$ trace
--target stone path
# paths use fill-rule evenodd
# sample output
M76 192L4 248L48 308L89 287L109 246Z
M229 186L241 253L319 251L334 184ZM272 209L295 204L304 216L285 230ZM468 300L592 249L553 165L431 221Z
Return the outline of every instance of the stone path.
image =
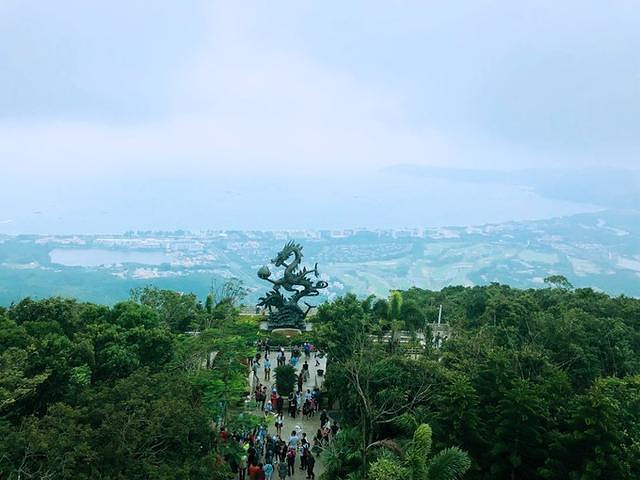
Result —
M291 431L299 428L302 432L306 432L308 438L310 442L320 425L319 412L309 420L304 419L301 413L294 419L287 414L287 404L285 401L284 414L284 424L281 437L286 441L290 435ZM321 366L316 366L316 360L313 353L308 360L309 368L309 380L303 384L303 392L310 388L311 392L315 386L322 387L323 378L316 375L318 369L323 369L326 373L326 357L317 359ZM277 364L276 358L277 350L270 353L269 358L272 364L271 375L271 380L264 380L264 372L263 368L264 360L264 352L260 361L259 376L260 383L267 386L269 393L275 384L275 378L274 371ZM322 455L317 455L314 471L317 479L324 470ZM286 477L297 480L306 478L306 472L299 469L300 461L296 457L296 472L293 477ZM268 431L269 434L275 434L275 416L269 416L267 421ZM305 358L304 353L296 367L296 373L300 373ZM249 378L253 393L256 384L252 377L254 373L250 373ZM256 415L263 415L259 406L253 410ZM287 363L290 358L290 352L286 352ZM252 397L250 405L255 405L255 401ZM274 475L274 479L279 478Z

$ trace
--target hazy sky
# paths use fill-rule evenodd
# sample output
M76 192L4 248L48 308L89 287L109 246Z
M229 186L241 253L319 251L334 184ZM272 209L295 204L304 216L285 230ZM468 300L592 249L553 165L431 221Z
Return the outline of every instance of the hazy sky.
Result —
M330 2L274 2L23 0L0 0L0 160L6 188L31 188L39 182L109 180L152 172L159 177L194 175L212 179L252 173L270 178L290 175L299 170L349 176L398 163L455 167L511 169L539 166L639 168L640 159L640 4L636 1L502 1Z

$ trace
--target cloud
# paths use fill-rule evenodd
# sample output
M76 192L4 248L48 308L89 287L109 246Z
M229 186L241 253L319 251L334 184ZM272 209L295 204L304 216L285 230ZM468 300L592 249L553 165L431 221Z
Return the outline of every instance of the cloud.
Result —
M572 5L556 9L549 4L523 11L506 2L471 7L408 5L406 12L375 5L364 20L359 7L343 5L265 7L258 3L236 4L190 2L184 9L159 0L151 11L145 1L115 2L100 8L75 0L68 0L63 7L41 6L40 2L8 2L3 10L5 33L0 33L0 54L7 54L10 75L0 78L2 108L0 112L0 157L5 175L75 177L155 172L165 175L194 172L225 174L248 171L279 174L333 170L350 174L399 163L503 169L535 166L634 165L637 150L637 102L626 101L638 80L629 73L635 68L625 56L638 41L635 34L624 49L615 47L617 37L609 24L632 8L628 7L601 21L596 8L580 10L580 26L561 21L576 12ZM616 73L617 82L598 72L604 57L612 59L605 70ZM591 39L600 30L605 33L600 51ZM625 152L616 151L617 140L625 140ZM562 45L567 51L557 52L553 45ZM624 126L615 125L618 112Z
M135 122L97 122L90 119L5 122L0 131L0 155L7 160L9 171L36 174L47 171L76 175L114 170L128 170L168 172L183 170L227 172L249 167L261 172L273 169L309 172L339 167L348 169L375 168L404 158L417 163L439 164L455 162L455 150L445 136L429 126L410 126L406 121L402 98L398 93L382 86L364 82L345 71L323 65L298 50L284 48L252 35L252 15L232 9L217 9L211 14L208 38L180 68L167 92L168 113L151 120Z

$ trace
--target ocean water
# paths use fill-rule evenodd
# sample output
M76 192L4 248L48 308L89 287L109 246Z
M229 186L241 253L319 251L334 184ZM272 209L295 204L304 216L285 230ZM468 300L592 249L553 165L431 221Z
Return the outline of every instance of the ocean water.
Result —
M598 206L542 197L530 189L513 185L465 182L438 178L401 176L378 173L356 176L334 171L318 176L289 177L285 176L185 177L106 178L99 181L44 182L35 178L29 189L8 185L0 193L0 233L14 234L29 233L54 234L85 233L120 233L131 230L153 231L238 229L247 230L373 228L391 228L488 224L516 220L534 220L597 211Z

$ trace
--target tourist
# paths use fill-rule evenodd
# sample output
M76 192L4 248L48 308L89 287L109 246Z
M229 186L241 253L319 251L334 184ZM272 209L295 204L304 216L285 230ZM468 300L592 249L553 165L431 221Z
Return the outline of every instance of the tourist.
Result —
M267 398L267 387L265 386L264 385L261 391L261 399L260 397L261 403L261 410L265 410L264 409L265 402Z
M277 398L276 405L278 414L282 414L283 410L284 402L284 398L283 400L282 396L278 395Z
M261 424L258 428L258 440L262 446L263 444L264 446L267 436L267 430L265 426ZM262 452L262 448L259 450L261 454Z
M275 446L273 441L269 438L266 446L265 455L265 463L268 464L273 464L274 458L274 448Z
M250 465L248 468L248 475L251 480L257 480L258 473L263 469L256 464L252 464L250 461Z
M301 470L305 470L306 468L306 462L307 456L309 453L309 443L306 437L306 433L302 433L302 437L300 441L301 449Z
M313 438L313 444L312 451L317 454L322 450L323 444L323 437L322 430L318 429L314 437Z
M282 347L280 347L280 350L277 357L277 362L278 366L282 366L284 365L286 361L285 359L285 355L284 351Z
M337 422L337 421L334 420L331 426L331 431L332 437L335 437L339 430L339 426Z
M328 421L328 415L325 409L323 409L320 415L320 425L322 429Z
M289 476L293 476L295 472L295 464L296 450L292 448L290 448L287 453L286 460L287 458L287 472Z
M286 456L288 452L288 450L286 442L280 438L279 437L278 443L279 441L279 448L278 453L279 451L279 457L281 462L286 462Z
M240 458L240 461L238 465L239 479L240 480L245 480L246 476L247 468L247 464L248 458L246 454L242 454Z
M254 394L256 403L256 407L260 406L262 402L262 386L259 382L257 386L256 386Z
M312 408L311 401L309 400L305 400L303 406L303 412L302 412L305 419L310 419L310 418L312 414Z
M303 403L303 397L300 390L295 394L296 402L297 412L301 412Z
M284 424L283 415L280 411L276 417L275 423L276 433L279 437L281 435L283 424Z
M265 357L264 366L264 379L266 380L270 380L271 367L271 363L268 357Z
M260 365L259 364L257 360L253 362L252 366L253 376L255 380L258 380L258 370Z
M294 420L296 415L297 409L296 399L294 394L292 392L289 397L289 402L288 413Z
M273 406L271 401L269 400L266 404L264 410L265 419L269 414L271 414L273 411Z
M254 465L256 464L258 459L257 454L257 452L253 441L251 440L250 439L248 443L249 447L247 451L247 461L250 466Z
M264 471L262 462L258 464L259 469L256 476L256 480L265 480L266 477Z
M302 391L303 387L304 379L303 373L301 371L297 378L298 391Z
M312 397L314 406L314 413L318 411L319 409L321 399L321 395L320 391L318 387L315 387L312 393Z
M306 459L307 476L306 477L307 479L314 480L315 478L314 470L315 464L315 457L309 452Z
M286 461L283 460L278 463L278 469L279 479L281 480L285 480L288 474L288 465Z
M265 476L265 480L271 480L274 470L274 468L271 462L272 461L267 461L263 467L263 471Z
M296 449L300 440L299 436L295 430L292 430L290 438L289 436L288 445L289 449Z

